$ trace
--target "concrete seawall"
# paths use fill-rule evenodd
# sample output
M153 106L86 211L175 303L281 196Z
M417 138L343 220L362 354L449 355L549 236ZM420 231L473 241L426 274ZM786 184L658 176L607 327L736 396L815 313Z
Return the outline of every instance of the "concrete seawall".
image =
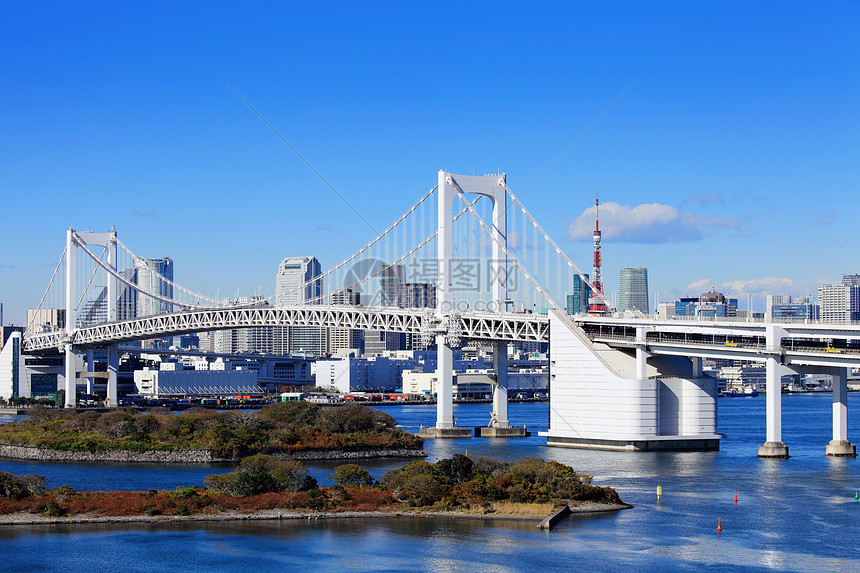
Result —
M225 462L239 462L241 458L226 458L215 455L213 451L205 449L175 450L174 451L152 450L142 452L123 450L110 450L97 452L81 451L73 452L69 451L32 447L0 444L0 458L27 460L68 462L151 463L199 464ZM427 456L423 449L391 448L375 448L358 450L308 450L290 453L280 452L266 452L266 454L282 459L307 460L349 460L375 458L422 458Z

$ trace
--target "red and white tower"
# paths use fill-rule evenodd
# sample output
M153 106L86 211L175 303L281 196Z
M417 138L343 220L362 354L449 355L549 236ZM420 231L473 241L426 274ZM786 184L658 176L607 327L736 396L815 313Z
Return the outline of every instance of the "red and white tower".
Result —
M589 312L595 314L604 314L606 311L605 299L603 296L602 271L601 244L601 233L599 229L599 196L596 191L596 208L595 229L593 237L593 247L594 248L592 278L591 282L594 290L589 300Z

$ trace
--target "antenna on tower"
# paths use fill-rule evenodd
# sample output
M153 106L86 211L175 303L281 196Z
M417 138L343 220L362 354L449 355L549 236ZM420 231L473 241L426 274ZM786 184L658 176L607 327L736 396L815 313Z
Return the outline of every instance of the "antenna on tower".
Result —
M592 284L595 291L594 296L590 297L589 302L589 313L602 315L607 311L603 295L602 272L601 241L601 233L599 229L599 191L596 190L595 215L595 229L593 237L594 245L594 252L592 278Z

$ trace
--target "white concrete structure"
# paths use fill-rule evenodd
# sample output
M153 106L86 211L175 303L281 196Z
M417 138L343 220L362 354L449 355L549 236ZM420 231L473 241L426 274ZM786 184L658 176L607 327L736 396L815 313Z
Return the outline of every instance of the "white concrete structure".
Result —
M676 357L644 358L644 352L639 351L635 357L606 345L591 342L563 312L553 311L550 315L550 386L550 412L549 429L539 435L546 436L548 445L589 448L629 450L678 449L718 449L720 437L716 430L716 380L699 377L688 360Z
M415 361L410 359L397 359L386 357L357 358L353 357L331 360L321 359L316 362L316 387L321 388L335 387L339 393L346 394L352 392L392 392L400 389L402 385L402 373L415 367Z

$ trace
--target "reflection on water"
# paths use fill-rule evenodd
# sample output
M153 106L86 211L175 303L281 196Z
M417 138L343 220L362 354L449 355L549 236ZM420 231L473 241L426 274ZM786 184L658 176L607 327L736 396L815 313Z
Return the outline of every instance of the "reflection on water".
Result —
M633 509L611 514L571 516L549 532L536 530L533 523L404 518L174 524L84 525L0 527L0 551L4 553L3 570L71 569L173 571L179 563L187 570L300 569L508 571L556 569L607 570L671 570L716 569L839 571L860 570L860 554L853 540L860 538L860 503L853 499L860 482L858 460L825 458L824 447L830 439L831 395L783 397L783 435L793 457L788 460L757 460L757 448L764 440L764 398L720 400L720 431L727 434L720 452L630 453L548 448L536 432L546 425L546 404L511 404L512 423L528 425L533 437L508 440L473 439L427 441L429 461L465 452L509 461L536 455L571 465L579 472L593 475L596 484L614 486ZM2 471L44 473L52 486L68 483L79 489L167 489L198 482L209 473L230 470L225 466L73 466L1 461ZM432 425L436 419L433 406L385 406L404 426ZM456 405L455 414L462 426L486 424L490 405ZM409 460L376 460L365 463L376 478ZM313 475L325 483L338 462L322 462L311 465ZM849 437L858 440L857 416L849 417ZM849 408L860 406L860 395L849 394ZM656 502L656 486L663 486L662 502ZM722 521L723 533L716 532L718 516Z

